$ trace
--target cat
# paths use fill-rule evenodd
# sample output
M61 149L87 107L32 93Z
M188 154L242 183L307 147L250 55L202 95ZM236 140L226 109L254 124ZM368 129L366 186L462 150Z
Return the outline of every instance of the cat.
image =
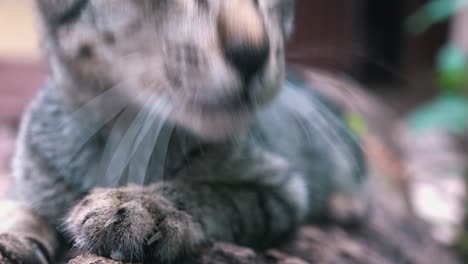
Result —
M368 180L363 154L356 139L341 120L339 109L301 82L300 77L287 73L284 55L286 42L293 29L295 2L289 0L36 0L42 48L49 67L49 77L24 113L13 163L15 184L13 200L0 206L0 214L6 221L0 224L0 263L52 263L71 245L82 252L95 254L116 260L149 263L173 263L218 240L262 249L281 244L304 221L325 217L343 223L358 222L365 218L369 211Z

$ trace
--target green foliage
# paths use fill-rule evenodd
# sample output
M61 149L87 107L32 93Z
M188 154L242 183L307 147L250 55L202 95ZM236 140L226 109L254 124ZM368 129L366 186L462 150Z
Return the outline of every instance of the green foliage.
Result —
M453 95L446 95L440 97L410 114L408 118L408 124L413 130L421 132L428 130L443 130L455 133L464 133L468 128L468 102L464 97Z
M366 121L358 114L353 112L352 112L347 111L344 115L344 120L348 127L354 135L358 138L360 138L367 133L368 129Z
M408 116L409 127L417 131L436 129L437 130L443 130L455 133L465 133L468 129L468 101L465 97L468 80L468 66L466 53L453 43L449 43L440 50L438 55L436 69L436 83L440 90L440 96L433 101L419 108ZM417 11L408 21L408 25L411 32L416 33L422 33L435 23L440 22L448 18L461 8L467 7L468 0L433 0Z
M458 94L460 95L464 94L464 89L468 83L468 74L467 59L464 51L452 43L450 43L442 48L437 59L437 73L436 80L437 84L441 89L442 93ZM468 0L432 0L415 12L415 14L410 17L407 22L408 29L412 32L418 34L424 32L431 26L436 23L446 20L459 10L463 8L468 8Z
M466 58L462 50L452 44L448 44L440 51L437 62L437 75L436 80L437 84L440 89L440 96L433 101L419 108L408 116L408 120L409 126L416 131L433 130L443 130L454 133L465 133L468 129L468 101L464 95L468 80L468 66Z
M451 16L458 10L467 6L468 0L432 0L418 10L408 19L407 23L407 27L409 31L415 34L420 34L424 32L434 24L441 22L447 19Z
M438 55L437 64L437 84L441 89L442 92L452 94L463 95L464 91L463 90L468 82L468 77L467 63L465 55L462 50L453 44L449 44L440 50Z

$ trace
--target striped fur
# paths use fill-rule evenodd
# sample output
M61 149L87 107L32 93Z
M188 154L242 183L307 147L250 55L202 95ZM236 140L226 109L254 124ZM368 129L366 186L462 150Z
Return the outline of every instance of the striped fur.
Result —
M50 78L30 105L23 118L14 165L16 181L12 220L0 236L0 255L4 258L18 258L26 263L40 263L56 257L62 249L57 246L59 241L69 242L78 249L118 260L172 263L217 239L262 249L279 244L307 219L330 216L344 222L362 217L368 208L365 194L366 170L358 144L341 121L339 110L308 88L297 78L286 78L283 53L284 42L291 30L293 0L241 0L228 4L215 0L152 0L130 1L104 0L37 0L44 50L51 69ZM245 64L252 69L254 60L265 58L255 73L233 68ZM246 21L237 23L233 12L242 12ZM7 246L13 237L18 242L15 247Z

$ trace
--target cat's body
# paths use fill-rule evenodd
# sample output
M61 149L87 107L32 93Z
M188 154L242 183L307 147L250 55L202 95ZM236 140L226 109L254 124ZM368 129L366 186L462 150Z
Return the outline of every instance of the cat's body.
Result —
M181 1L146 0L141 2L100 0L82 1L39 0L46 49L53 76L35 98L24 117L15 159L16 199L27 211L11 206L2 213L12 213L14 221L0 226L0 256L11 261L18 259L35 263L57 256L59 234L68 233L78 249L121 260L173 261L214 239L263 248L280 242L302 222L311 217L329 216L341 221L352 220L365 214L367 206L365 191L365 167L360 149L331 106L302 84L284 81L283 44L292 19L292 1L284 0ZM196 33L188 31L184 23L205 26ZM160 49L144 43L154 37ZM172 12L180 21L167 17ZM221 56L211 49L221 48Z

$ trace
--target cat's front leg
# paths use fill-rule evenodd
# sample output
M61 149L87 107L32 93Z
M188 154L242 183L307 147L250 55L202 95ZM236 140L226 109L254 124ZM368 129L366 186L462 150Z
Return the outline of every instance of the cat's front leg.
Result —
M213 164L208 159L190 165L186 174L180 174L176 180L171 180L148 186L133 186L114 189L96 189L81 201L68 216L66 226L75 239L76 246L86 252L125 261L142 261L150 263L172 262L188 254L195 252L198 247L215 240L230 242L257 248L269 247L281 242L296 229L299 223L305 219L309 209L307 182L302 175L290 171L289 164L282 159L264 152L251 151L224 160L226 162Z
M65 224L75 240L75 245L85 252L92 253L118 260L151 263L172 263L188 254L195 253L198 248L213 240L227 241L259 248L266 248L284 240L286 236L291 234L302 218L299 205L289 197L296 194L288 194L279 188L248 181L225 182L219 181L177 182L173 181L145 187L129 187L117 189L97 189L81 201L72 211ZM286 181L282 185L289 185Z
M160 194L151 192L149 187L131 186L114 189L96 189L75 206L66 219L66 226L69 233L73 236L76 247L87 253L91 253L121 261L132 262L150 262L155 260L166 263L171 263L182 257L187 253L194 251L195 247L203 241L199 226L195 223L190 215L176 207L174 203Z

